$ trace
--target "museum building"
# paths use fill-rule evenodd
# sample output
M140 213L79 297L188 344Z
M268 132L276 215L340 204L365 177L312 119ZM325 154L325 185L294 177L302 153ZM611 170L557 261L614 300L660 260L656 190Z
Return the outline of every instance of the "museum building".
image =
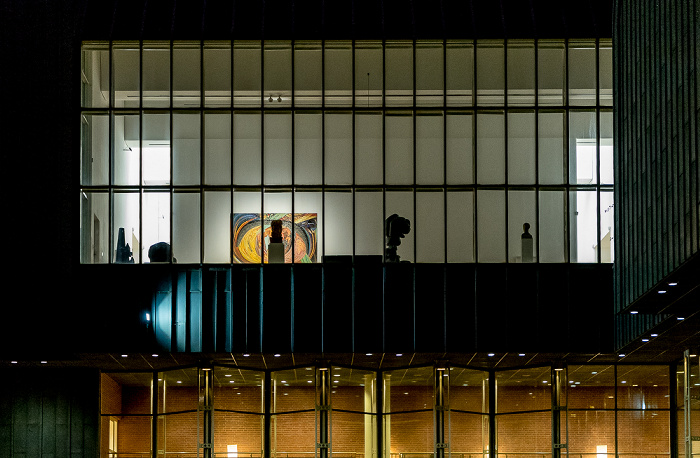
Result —
M2 204L21 221L37 221L27 202L41 202L47 224L30 224L5 240L54 240L48 275L45 245L8 243L8 256L22 261L9 283L32 293L26 307L13 300L5 315L0 358L0 456L320 458L563 458L675 457L700 453L700 322L698 60L699 0L640 5L629 0L562 3L546 1L308 0L177 2L67 0L47 5L7 4L3 9L7 61L23 71L8 73L4 94L18 114L9 148L37 154L33 179L8 173L6 181L24 192L20 200ZM28 156L7 158L7 171L27 167ZM42 280L26 273L45 270Z

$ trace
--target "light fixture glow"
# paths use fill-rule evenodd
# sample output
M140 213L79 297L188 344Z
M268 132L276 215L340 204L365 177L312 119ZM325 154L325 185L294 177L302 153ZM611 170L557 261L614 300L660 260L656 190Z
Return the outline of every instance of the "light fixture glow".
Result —
M401 353L397 353L396 356L399 357L403 356L403 354Z
M522 357L526 356L526 354L524 353L519 353L519 356Z
M489 353L488 356L491 357L495 356L495 354L493 353Z
M243 355L244 357L248 357L251 356L247 353L244 353Z
M649 339L648 338L644 338L640 340L642 340L642 342L649 342Z
M658 294L664 294L668 291L664 290L660 290L659 289Z
M127 354L123 354L122 353L121 357L125 358L129 356Z
M366 356L372 356L372 353L366 353Z
M667 284L670 286L676 286L679 284L676 282L671 282Z
M649 335L652 337L656 337L659 335L655 333L653 333Z
M231 374L225 374L225 377L230 377L233 375Z
M274 357L280 357L280 354L274 354Z
M631 314L638 314L638 311L630 311Z
M677 320L680 321L684 320L684 317L677 317Z
M619 358L620 356L621 358L625 356L625 355L626 354L623 353L619 354Z
M158 354L152 354L152 357L158 357Z
M150 313L146 313L145 315L146 319L146 321L150 321Z

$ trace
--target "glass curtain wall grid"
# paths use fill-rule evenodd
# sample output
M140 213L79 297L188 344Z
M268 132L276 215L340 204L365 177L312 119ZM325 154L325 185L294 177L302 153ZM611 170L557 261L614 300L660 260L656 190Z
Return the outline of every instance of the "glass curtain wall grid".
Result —
M584 458L657 457L680 456L687 447L694 447L695 404L686 388L697 374L697 355L685 358L695 364L684 373L683 365L558 365L491 370L458 366L439 361L432 365L377 370L327 362L272 370L249 369L224 364L201 367L180 367L152 372L104 372L101 376L101 456L110 457L283 457L430 458L447 457L470 458L579 456Z
M397 255L404 261L429 263L612 262L614 253L612 129L612 52L610 40L367 41L87 42L82 45L81 182L81 263L137 263L162 262L227 264L267 262L272 220L281 220L284 263L320 262L331 257L367 256L384 261L387 230L401 230ZM401 219L390 227L384 222L394 213L411 224L401 229Z

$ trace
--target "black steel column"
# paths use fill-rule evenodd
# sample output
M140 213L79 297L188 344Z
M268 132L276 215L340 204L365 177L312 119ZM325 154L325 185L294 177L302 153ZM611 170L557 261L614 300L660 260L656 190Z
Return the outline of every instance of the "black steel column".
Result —
M203 418L202 427L202 442L200 446L204 458L211 458L213 449L213 395L213 371L209 367L200 369L200 396L202 400L201 409Z
M264 415L263 438L263 449L262 458L270 458L271 454L271 422L272 398L273 394L272 389L272 380L270 372L266 372L264 381L263 404Z
M567 381L566 369L562 367L553 367L551 371L551 402L552 430L551 434L552 450L552 458L562 458L561 449L567 448L566 435L563 441L561 432L562 426L562 412L566 413L567 408L565 399L566 393L562 386Z
M320 458L328 458L330 455L330 406L331 376L329 367L318 367L317 374L318 379L317 388L317 401L318 423L319 427L318 442L317 446Z
M489 443L488 454L489 458L498 458L497 445L497 428L495 412L496 412L496 380L495 371L491 370L489 371L488 386L488 407L489 429L488 433Z

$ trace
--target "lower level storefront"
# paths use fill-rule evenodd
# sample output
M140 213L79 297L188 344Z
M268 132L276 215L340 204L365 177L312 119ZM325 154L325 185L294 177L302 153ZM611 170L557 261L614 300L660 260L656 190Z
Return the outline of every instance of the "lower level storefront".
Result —
M309 458L313 457L366 458L556 458L566 456L581 458L655 458L683 456L699 437L696 416L700 410L696 389L700 391L698 357L687 352L684 360L674 364L572 364L564 362L545 365L504 368L478 368L437 360L429 364L384 368L375 368L324 360L289 367L255 368L245 366L245 355L233 364L211 362L152 371L103 371L100 375L100 456L113 458L160 457Z

